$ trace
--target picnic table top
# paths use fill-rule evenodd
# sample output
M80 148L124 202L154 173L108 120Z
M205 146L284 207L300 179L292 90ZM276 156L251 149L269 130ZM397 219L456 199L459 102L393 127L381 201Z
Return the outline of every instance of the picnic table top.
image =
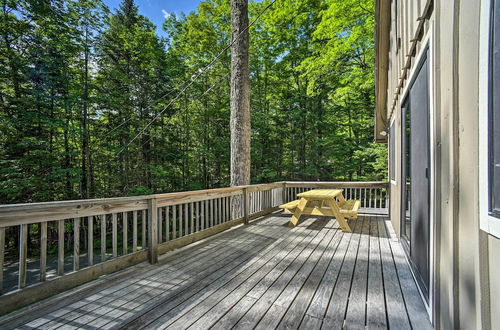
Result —
M343 190L344 189L314 189L308 191L297 194L298 197L311 198L320 198L318 199L332 198L336 197L342 194Z

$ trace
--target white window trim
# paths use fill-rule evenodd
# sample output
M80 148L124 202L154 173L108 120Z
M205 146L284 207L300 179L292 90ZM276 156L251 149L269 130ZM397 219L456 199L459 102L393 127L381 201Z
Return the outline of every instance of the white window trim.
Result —
M489 93L489 77L490 69L489 65L490 53L490 42L491 32L490 28L491 12L492 0L482 0L481 5L480 32L479 85L479 125L478 129L479 135L479 198L480 226L481 230L500 238L500 219L489 215L489 185L488 142L489 129L480 129L483 127L488 127Z

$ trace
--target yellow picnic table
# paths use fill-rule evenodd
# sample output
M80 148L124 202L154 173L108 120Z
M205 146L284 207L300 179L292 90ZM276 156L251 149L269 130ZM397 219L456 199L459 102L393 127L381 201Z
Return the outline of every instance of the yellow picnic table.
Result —
M344 232L352 232L345 218L356 219L358 215L358 210L360 206L360 200L345 200L343 193L343 189L314 189L312 190L297 194L300 199L278 206L286 211L293 213L290 223L290 225L296 226L301 215L334 216Z

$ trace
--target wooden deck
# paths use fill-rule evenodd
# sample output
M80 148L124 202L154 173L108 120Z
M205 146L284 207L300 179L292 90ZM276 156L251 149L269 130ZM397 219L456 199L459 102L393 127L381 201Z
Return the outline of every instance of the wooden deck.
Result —
M290 216L277 213L166 256L158 264L152 265L145 263L66 292L0 318L0 328L40 329L73 328L95 329L99 328L202 329L256 328L263 329L279 328L326 329L353 328L431 329L431 325L398 241L393 238L390 223L385 217L374 215L364 216L349 221L354 233L343 233L336 222L330 218L309 217L302 220L297 227L288 227Z

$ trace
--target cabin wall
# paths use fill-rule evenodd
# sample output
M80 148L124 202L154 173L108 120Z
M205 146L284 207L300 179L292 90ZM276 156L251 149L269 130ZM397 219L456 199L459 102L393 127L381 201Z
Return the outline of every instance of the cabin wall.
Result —
M500 311L500 268L500 240L479 229L479 110L479 65L480 1L458 0L453 1L435 0L413 54L411 44L428 1L392 0L391 9L391 23L388 67L387 117L396 127L394 136L388 137L396 139L395 150L389 151L396 155L396 180L391 183L391 220L398 236L400 236L401 201L400 194L403 181L400 156L402 151L401 140L402 131L401 102L407 87L411 81L413 69L418 64L416 60L428 40L432 59L431 74L431 114L433 127L431 145L435 169L431 174L434 184L433 193L434 209L432 215L434 221L432 226L433 234L431 266L433 270L432 280L433 284L430 309L435 327L441 329L463 328L468 329L500 329L500 313L494 311ZM411 60L405 72L408 56Z

